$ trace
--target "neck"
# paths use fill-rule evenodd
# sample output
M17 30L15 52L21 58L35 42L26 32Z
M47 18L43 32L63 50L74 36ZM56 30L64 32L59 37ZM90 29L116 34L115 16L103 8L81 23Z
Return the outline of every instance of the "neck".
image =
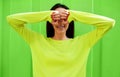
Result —
M58 40L65 40L69 39L66 35L66 33L55 33L54 37L53 38L53 39Z

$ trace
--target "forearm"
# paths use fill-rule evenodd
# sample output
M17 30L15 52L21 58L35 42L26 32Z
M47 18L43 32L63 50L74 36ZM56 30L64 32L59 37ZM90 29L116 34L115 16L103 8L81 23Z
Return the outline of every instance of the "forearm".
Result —
M70 18L74 20L74 21L78 21L82 23L93 25L97 27L98 28L104 27L102 28L109 26L107 27L112 27L114 25L115 21L113 19L106 17L94 14L85 12L77 11L70 10Z
M27 23L34 23L44 21L51 21L51 19L50 15L52 11L45 11L41 12L34 12L24 13L20 13L7 16L7 19L10 24L15 25L19 25Z

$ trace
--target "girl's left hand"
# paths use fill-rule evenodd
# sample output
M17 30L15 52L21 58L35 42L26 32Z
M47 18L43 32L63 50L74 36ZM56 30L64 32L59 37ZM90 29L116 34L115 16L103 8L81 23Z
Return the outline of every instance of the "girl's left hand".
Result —
M70 13L66 10L65 10L61 12L57 11L54 11L51 15L52 20L54 21L67 20Z

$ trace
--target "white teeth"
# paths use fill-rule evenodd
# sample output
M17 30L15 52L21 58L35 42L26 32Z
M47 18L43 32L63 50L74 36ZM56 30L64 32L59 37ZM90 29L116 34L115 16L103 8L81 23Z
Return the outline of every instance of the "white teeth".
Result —
M57 26L57 28L64 28L66 26Z

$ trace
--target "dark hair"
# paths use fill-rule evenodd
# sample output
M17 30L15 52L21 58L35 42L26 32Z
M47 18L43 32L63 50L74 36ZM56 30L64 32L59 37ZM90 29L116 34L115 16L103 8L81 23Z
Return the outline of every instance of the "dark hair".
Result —
M69 26L66 32L66 36L69 38L73 38L74 36L74 21L71 21L69 24ZM53 37L54 35L54 29L52 25L49 21L47 21L47 25L46 29L47 33L47 37ZM50 10L54 10L61 7L61 8L70 9L68 7L62 4L58 3L54 5Z

